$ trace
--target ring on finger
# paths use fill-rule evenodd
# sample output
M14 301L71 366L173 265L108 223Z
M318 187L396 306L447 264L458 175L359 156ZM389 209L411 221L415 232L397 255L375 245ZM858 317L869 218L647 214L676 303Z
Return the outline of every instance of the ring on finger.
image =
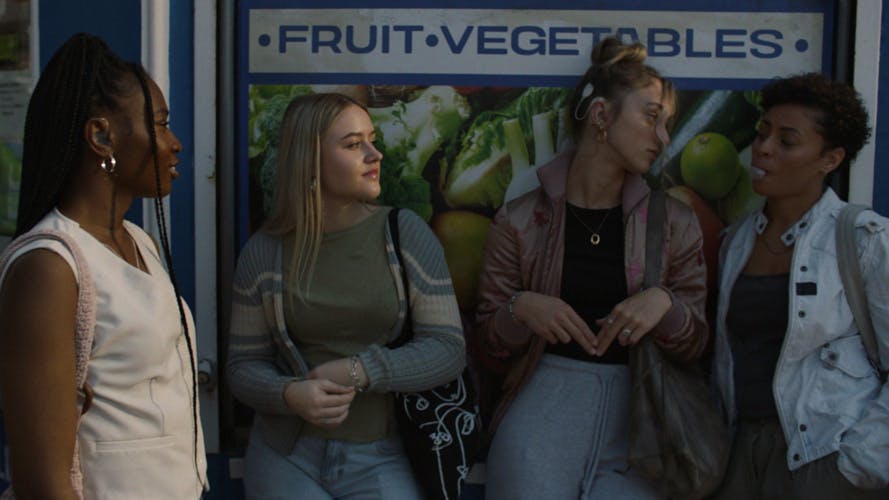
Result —
M628 328L626 328L621 331L621 336L625 338L629 338L632 334L632 330Z

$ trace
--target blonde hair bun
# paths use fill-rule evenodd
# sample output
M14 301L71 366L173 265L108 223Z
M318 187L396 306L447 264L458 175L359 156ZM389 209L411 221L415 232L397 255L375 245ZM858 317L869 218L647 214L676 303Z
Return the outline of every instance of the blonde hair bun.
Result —
M610 37L603 40L595 46L591 54L590 59L592 65L597 66L603 69L608 69L613 66L619 64L644 64L647 57L647 50L645 46L639 42L635 42L631 44L625 44L620 40L614 37Z

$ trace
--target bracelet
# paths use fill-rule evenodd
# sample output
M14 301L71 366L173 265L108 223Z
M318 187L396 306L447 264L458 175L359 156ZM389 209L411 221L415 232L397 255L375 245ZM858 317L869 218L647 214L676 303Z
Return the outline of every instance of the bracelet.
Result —
M514 322L522 324L523 322L515 315L514 310L514 303L523 292L524 291L516 291L510 298L507 303L507 309L510 315Z
M350 358L350 364L349 375L353 382L354 387L357 392L364 392L366 389L366 387L362 386L358 373L358 364L360 361L359 355L352 355Z

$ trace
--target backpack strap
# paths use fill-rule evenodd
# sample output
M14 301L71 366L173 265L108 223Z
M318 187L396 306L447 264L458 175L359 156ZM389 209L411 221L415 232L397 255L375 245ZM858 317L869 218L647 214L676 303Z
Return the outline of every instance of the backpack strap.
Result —
M838 265L845 294L870 362L884 375L879 358L875 333L867 302L859 260L857 254L857 241L855 235L855 225L858 215L868 208L862 205L848 204L840 211L836 225L836 245Z
M27 245L40 240L54 240L64 245L73 257L78 277L78 301L75 319L75 386L84 398L81 414L86 412L90 406L92 398L92 391L86 382L87 368L92 348L96 318L96 299L94 285L85 259L78 245L71 236L61 231L53 230L32 230L15 239L3 252L0 256L0 269L5 269L13 255L19 250Z

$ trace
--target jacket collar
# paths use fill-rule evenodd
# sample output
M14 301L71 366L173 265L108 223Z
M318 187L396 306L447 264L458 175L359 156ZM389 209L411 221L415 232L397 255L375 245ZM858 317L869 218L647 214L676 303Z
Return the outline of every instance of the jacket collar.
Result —
M790 246L794 244L802 233L815 221L821 220L824 215L835 215L842 208L843 203L831 188L827 187L819 199L803 216L781 235L780 239L785 246ZM754 214L753 228L757 234L762 234L769 222L768 217L763 213L764 207Z
M568 153L563 153L539 168L537 174L544 192L554 203L561 203L566 197L568 170L573 156ZM627 174L625 178L622 193L622 205L625 219L632 210L649 195L650 189L644 178L637 174Z
M566 195L567 179L568 169L572 156L566 152L557 156L553 160L538 168L537 173L542 189L551 200L558 201L564 199Z

